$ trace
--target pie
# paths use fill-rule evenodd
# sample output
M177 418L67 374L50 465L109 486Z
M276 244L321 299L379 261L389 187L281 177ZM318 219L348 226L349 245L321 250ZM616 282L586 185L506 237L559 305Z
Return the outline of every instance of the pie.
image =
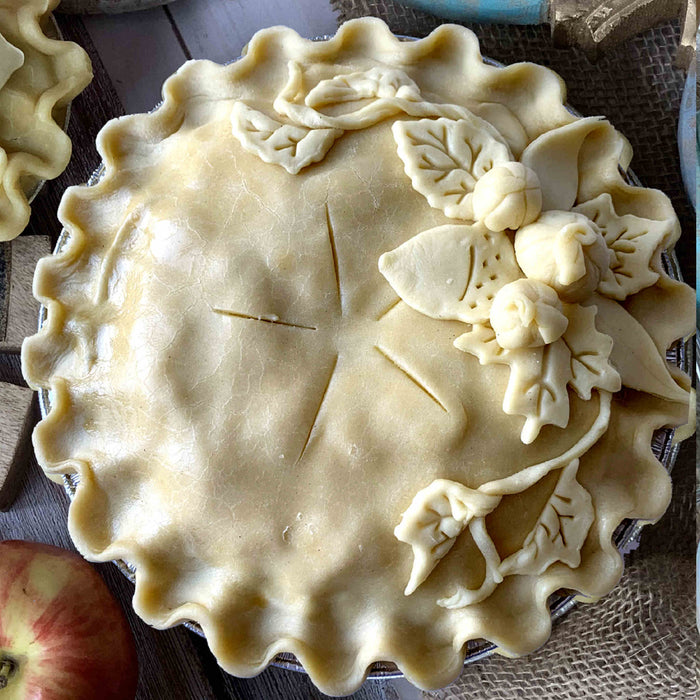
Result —
M86 53L76 44L48 37L55 33L50 13L60 0L0 0L0 241L11 240L21 233L28 223L30 212L28 199L41 181L57 177L67 166L71 153L71 141L62 129L70 100L82 91L92 78L91 66Z
M694 292L664 273L661 255L680 235L679 223L665 194L629 185L622 175L632 156L627 141L602 117L577 118L566 108L563 81L547 68L525 63L500 68L483 62L473 33L447 24L420 41L401 42L377 19L350 21L329 41L311 42L280 26L254 35L242 60L226 66L190 61L165 83L161 108L108 123L97 139L106 172L96 186L69 188L58 212L69 236L58 254L39 262L34 290L49 312L45 325L23 347L23 369L30 386L51 391L51 410L33 434L38 460L50 478L79 475L68 523L77 548L91 561L125 560L136 568L135 610L160 629L188 620L198 622L223 669L242 677L258 673L282 651L294 654L323 693L352 693L375 661L393 662L419 688L440 688L460 674L467 640L490 639L504 655L524 655L546 642L551 626L547 596L562 588L596 599L615 587L623 566L612 535L624 518L658 520L670 501L670 478L649 447L655 429L687 423L690 380L665 362L665 350L694 329Z

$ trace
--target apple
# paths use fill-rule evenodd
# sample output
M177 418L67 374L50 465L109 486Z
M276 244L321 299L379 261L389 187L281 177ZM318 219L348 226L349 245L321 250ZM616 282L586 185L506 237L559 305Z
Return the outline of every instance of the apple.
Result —
M138 673L136 651L130 628L122 610L95 569L78 555L53 546L31 542L9 540L0 542L0 700L129 700L135 697Z

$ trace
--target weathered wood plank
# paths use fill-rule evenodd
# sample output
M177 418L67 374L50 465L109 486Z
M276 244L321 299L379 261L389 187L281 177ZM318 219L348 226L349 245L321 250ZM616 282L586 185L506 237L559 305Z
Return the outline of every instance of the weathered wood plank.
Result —
M0 382L0 511L5 511L9 509L19 489L22 475L26 468L31 453L30 432L35 420L34 397L33 392L28 388Z
M6 354L0 353L0 382L5 382L13 384L24 385L25 383L22 377L21 370L20 356L17 354Z
M0 353L19 353L24 337L35 333L37 328L39 304L32 295L32 280L37 261L51 252L51 242L48 236L21 236L10 242L2 245L5 250L0 252L4 259L4 274L0 280L0 320Z
M285 25L294 29L303 36L312 37L335 33L337 26L337 18L329 3L316 0L299 0L292 2L285 0L264 0L260 2L242 2L238 0L180 0L165 9L173 18L192 58L205 58L221 63L237 58L254 33L258 30L273 25Z
M84 24L98 50L102 63L127 114L150 111L160 100L162 82L187 59L177 39L171 24L161 7L136 14L91 16L83 19Z
M102 13L113 14L129 12L151 8L173 0L61 0L60 9L61 13L90 14L98 14Z

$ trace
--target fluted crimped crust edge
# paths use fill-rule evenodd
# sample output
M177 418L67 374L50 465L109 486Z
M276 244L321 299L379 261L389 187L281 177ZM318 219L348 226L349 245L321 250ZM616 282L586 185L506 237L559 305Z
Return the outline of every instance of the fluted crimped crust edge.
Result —
M56 81L38 93L34 86L23 85L21 79L23 73L32 69L25 63L11 78L12 88L35 106L33 123L27 124L23 136L14 142L9 153L5 151L0 137L0 204L0 241L11 240L21 233L29 221L30 211L28 196L22 185L23 179L30 178L36 181L52 179L61 174L68 164L72 149L71 141L63 129L64 125L56 123L54 113L57 108L63 108L87 86L92 78L91 64L85 51L75 43L47 37L42 27L48 15L58 4L60 0L30 0L22 2L10 0L0 4L0 9L15 6L19 33L18 48L30 49L50 58ZM31 132L35 132L39 135L34 140Z
M150 624L163 629L190 619L200 624L217 659L225 670L241 677L259 674L280 652L294 653L322 692L340 696L357 690L374 661L392 661L417 686L427 689L439 688L454 680L462 668L467 640L482 638L496 644L504 655L520 655L533 651L546 641L552 628L547 598L562 587L578 592L584 599L596 599L613 589L622 572L622 559L613 543L613 532L626 517L654 521L664 513L670 498L670 478L651 452L651 437L654 429L683 421L679 408L648 396L630 398L644 413L644 419L634 418L634 439L622 452L634 462L644 488L636 488L625 505L596 519L585 544L582 565L575 570L561 563L552 566L541 577L513 576L475 611L466 613L464 629L455 636L451 645L426 658L419 653L420 642L404 637L391 648L378 649L370 638L359 649L347 649L348 660L341 668L329 666L314 648L313 637L281 638L264 649L250 639L248 661L232 656L215 614L201 605L189 604L166 610L151 553L137 544L109 541L107 527L93 533L79 516L91 501L100 498L89 462L78 460L51 460L51 429L71 407L61 370L79 361L80 326L68 326L72 309L51 289L65 287L75 262L90 254L90 241L78 214L89 209L90 203L114 192L117 175L141 142L155 143L178 131L188 98L244 77L260 58L285 47L298 53L302 60L331 59L341 52L362 51L379 60L414 63L440 46L452 52L456 68L468 68L475 80L482 80L486 90L500 86L536 85L543 113L560 125L575 119L565 108L565 88L560 78L547 68L523 62L502 69L483 64L475 35L461 27L446 24L418 42L400 42L379 19L361 19L344 23L334 38L319 43L304 39L290 29L277 27L256 33L241 60L224 67L205 61L188 62L163 85L163 104L154 113L120 118L107 124L98 136L97 145L105 167L104 177L93 187L72 187L66 192L58 215L71 236L59 254L42 260L37 269L34 286L35 295L49 311L42 331L26 341L21 352L24 374L31 387L51 390L51 411L38 426L33 437L38 460L48 476L58 480L63 473L77 473L80 482L69 512L69 529L79 551L91 561L125 560L136 567L135 611ZM670 203L661 192L630 187L620 175L619 166L626 168L632 155L626 140L613 130L603 133L606 153L600 158L601 188L612 193L621 209L659 218L673 213ZM688 315L680 315L662 329L646 328L660 347L688 334ZM662 303L669 305L686 296L684 286L663 276ZM525 126L532 140L544 125L536 113ZM621 429L633 419L623 408L617 419ZM605 450L605 437L590 452ZM596 483L585 484L596 498Z

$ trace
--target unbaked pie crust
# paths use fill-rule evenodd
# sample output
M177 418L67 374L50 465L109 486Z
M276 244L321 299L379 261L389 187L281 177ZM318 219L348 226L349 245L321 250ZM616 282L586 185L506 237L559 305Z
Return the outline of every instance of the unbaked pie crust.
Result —
M50 38L46 35L51 12L60 0L0 0L0 241L11 240L21 233L28 223L30 212L27 197L40 181L57 177L67 166L71 153L71 141L62 128L66 109L71 99L81 92L92 78L91 66L86 53L76 44Z
M323 692L342 695L357 689L373 661L393 662L422 689L444 686L460 673L467 639L487 638L508 656L528 653L545 642L550 632L549 594L564 587L591 599L607 594L620 578L623 563L611 537L623 518L658 519L669 503L670 479L649 448L654 429L687 421L689 381L665 363L664 350L694 327L693 292L662 272L660 251L673 245L681 231L668 199L661 192L628 186L620 174L632 155L627 141L603 118L576 119L565 107L563 82L547 68L526 63L500 68L483 63L474 34L447 24L416 43L400 42L379 20L347 22L332 40L314 43L282 27L256 33L242 60L227 66L191 61L166 82L159 110L111 121L97 138L106 171L98 185L68 189L58 213L70 236L58 255L40 261L34 291L49 311L43 330L23 345L23 370L32 387L50 389L52 409L33 434L38 459L50 478L77 472L79 482L68 523L77 548L93 562L122 558L136 567L135 610L157 628L192 619L200 624L220 664L233 675L256 675L280 652L293 652Z

